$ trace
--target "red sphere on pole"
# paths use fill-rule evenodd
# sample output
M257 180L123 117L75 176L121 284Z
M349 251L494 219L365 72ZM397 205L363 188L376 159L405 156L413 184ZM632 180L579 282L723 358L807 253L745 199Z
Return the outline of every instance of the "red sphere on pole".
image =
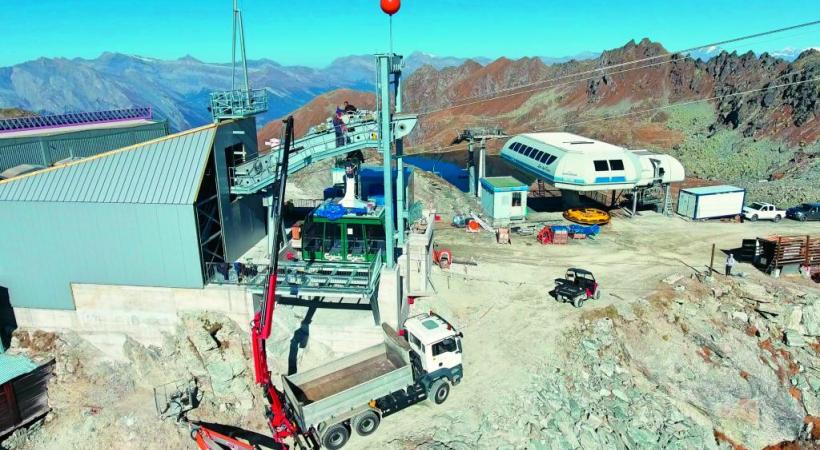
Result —
M391 16L395 14L399 11L401 4L401 0L381 0L381 8L383 12Z

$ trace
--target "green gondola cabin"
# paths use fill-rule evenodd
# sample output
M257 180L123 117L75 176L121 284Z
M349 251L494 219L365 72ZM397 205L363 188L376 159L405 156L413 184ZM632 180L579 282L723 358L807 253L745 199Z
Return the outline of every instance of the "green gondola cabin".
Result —
M385 247L384 220L384 208L379 206L365 214L358 215L353 213L348 213L335 220L316 214L320 207L309 214L302 228L302 259L306 261L331 261L372 262Z

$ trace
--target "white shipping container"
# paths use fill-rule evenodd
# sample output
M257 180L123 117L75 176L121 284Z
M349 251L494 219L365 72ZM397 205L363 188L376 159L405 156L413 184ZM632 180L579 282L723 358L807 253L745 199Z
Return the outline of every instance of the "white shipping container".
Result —
M677 213L685 217L693 219L704 219L728 217L742 214L742 209L745 202L746 193L745 189L733 186L722 185L693 188L681 190L678 198Z

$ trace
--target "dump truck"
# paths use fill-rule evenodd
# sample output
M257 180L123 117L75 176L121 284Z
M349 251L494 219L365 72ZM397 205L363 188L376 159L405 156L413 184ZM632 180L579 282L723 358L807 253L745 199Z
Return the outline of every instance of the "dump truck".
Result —
M383 324L384 342L367 348L315 368L296 374L283 376L283 387L286 409L298 428L328 450L335 450L344 447L353 431L364 437L375 432L383 418L429 398L437 404L443 403L449 396L450 387L459 383L463 377L461 335L445 320L432 312L407 319L399 335L389 325Z

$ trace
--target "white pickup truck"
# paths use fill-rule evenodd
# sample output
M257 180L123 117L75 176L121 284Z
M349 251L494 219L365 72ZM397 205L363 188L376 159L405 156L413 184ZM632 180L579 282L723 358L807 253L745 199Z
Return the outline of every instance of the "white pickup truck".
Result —
M760 219L767 220L771 220L778 222L787 215L785 210L780 210L773 205L768 203L758 202L754 202L747 206L743 207L743 217L747 220L756 221Z

